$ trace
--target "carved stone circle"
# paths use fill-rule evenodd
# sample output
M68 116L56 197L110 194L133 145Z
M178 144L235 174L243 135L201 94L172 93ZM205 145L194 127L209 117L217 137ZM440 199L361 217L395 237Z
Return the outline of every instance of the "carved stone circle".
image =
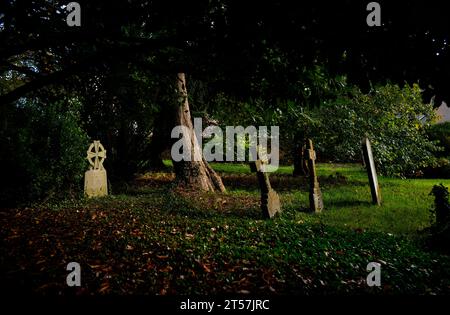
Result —
M103 168L103 163L106 158L106 151L100 141L96 140L90 145L88 150L87 151L87 159L91 165L91 169L96 170L102 170Z

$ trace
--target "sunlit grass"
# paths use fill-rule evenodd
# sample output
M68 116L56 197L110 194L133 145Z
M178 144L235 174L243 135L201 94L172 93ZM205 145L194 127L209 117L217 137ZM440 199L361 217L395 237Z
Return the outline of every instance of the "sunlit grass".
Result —
M433 197L429 195L433 185L441 183L450 187L450 179L402 179L379 176L383 204L379 207L371 204L371 197L367 174L361 165L355 164L342 164L320 163L317 170L319 179L339 175L344 177L346 181L341 183L336 183L331 185L321 184L321 188L323 195L325 210L319 215L306 214L299 211L297 215L300 218L321 222L328 225L346 228L371 230L397 234L406 234L411 235L430 225L429 211L433 202ZM282 200L284 209L303 210L308 207L308 186L305 184L297 190L293 189L289 191L284 190L279 192ZM232 174L251 174L248 164L242 163L211 163L212 167L224 176ZM241 195L258 194L258 190L249 188L228 188L228 192L237 196ZM280 166L278 170L269 176L289 176L292 172L292 166ZM166 160L166 165L170 166L171 162ZM272 187L277 190L276 184Z

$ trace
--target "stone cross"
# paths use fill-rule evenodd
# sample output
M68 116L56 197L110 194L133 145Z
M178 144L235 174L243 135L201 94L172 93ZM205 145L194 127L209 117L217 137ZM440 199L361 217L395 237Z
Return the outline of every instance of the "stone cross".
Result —
M368 175L371 192L373 204L380 206L381 204L381 193L377 177L377 175L373 155L370 142L368 138L364 138L362 142L362 147L364 163L366 167Z
M85 179L84 192L87 197L99 197L108 195L107 175L106 171L103 166L103 163L106 158L106 151L100 141L94 141L89 147L87 151L87 159L90 165L91 165L90 170L86 171L85 175Z
M306 153L305 155L308 161L309 175L309 185L310 187L309 192L310 210L317 213L322 211L324 206L323 205L323 201L322 194L320 189L316 171L315 163L316 157L316 153L314 150L312 140L308 139L308 142L306 148Z
M267 156L262 154L260 147L258 147L257 154L258 159L254 162L250 163L251 171L256 172L259 186L261 191L261 209L265 218L272 218L277 214L275 213L281 212L281 208L280 201L279 197L275 190L272 189L267 172L266 167L268 163Z
M89 162L91 165L91 169L98 170L104 169L103 168L103 163L106 158L106 151L100 141L94 141L90 146L88 150L87 151L87 158Z

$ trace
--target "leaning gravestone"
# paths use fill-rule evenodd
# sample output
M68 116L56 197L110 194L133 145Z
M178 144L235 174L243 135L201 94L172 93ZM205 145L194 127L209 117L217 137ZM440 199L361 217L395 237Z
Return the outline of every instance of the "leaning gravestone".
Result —
M261 191L261 209L265 218L272 218L277 214L275 213L281 212L280 200L278 195L275 190L272 189L266 169L268 162L267 158L263 156L262 151L258 148L257 153L259 158L254 162L250 163L251 171L256 172L259 186Z
M378 182L373 155L370 142L368 138L364 138L362 142L362 147L364 163L366 167L368 175L369 181L372 197L372 202L377 205L381 205L381 193Z
M312 140L308 139L305 155L308 161L309 175L309 183L310 187L309 192L310 210L314 212L321 212L323 209L323 200L322 195L317 177L316 166L315 168L316 153L313 147Z
M100 141L94 141L90 146L87 152L87 159L91 166L90 170L86 171L85 176L85 181L84 192L87 197L99 197L108 195L107 180L107 175L106 171L103 166L103 163L106 158L106 151Z

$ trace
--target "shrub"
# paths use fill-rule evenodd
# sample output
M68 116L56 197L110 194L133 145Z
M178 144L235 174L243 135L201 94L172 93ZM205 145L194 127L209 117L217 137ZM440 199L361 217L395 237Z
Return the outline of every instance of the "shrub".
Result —
M440 151L436 152L436 156L441 157L446 157L450 156L450 122L444 122L446 123L439 124L435 124L430 127L428 131L429 139L435 141L437 141L437 144L442 148Z
M1 131L0 152L1 150L0 164L2 176L0 180L0 202L7 205L25 202L55 194L80 191L82 187L82 180L84 172L87 168L85 157L88 141L85 131L81 128L80 115L81 104L75 99L71 99L45 104L31 98L17 104L11 110L7 118L8 126Z
M436 160L431 166L424 168L423 173L425 178L450 178L450 163L449 159L442 157L436 159Z
M423 103L420 89L418 85L400 87L396 85L387 84L387 85L375 88L367 94L362 93L359 89L353 88L329 104L324 104L321 109L321 125L317 132L316 142L319 151L336 161L359 161L361 157L361 139L366 136L370 139L378 171L382 174L402 177L413 176L423 168L433 164L435 160L433 153L437 150L437 146L428 139L427 129L434 116L432 105ZM423 115L427 117L426 121L419 120Z

